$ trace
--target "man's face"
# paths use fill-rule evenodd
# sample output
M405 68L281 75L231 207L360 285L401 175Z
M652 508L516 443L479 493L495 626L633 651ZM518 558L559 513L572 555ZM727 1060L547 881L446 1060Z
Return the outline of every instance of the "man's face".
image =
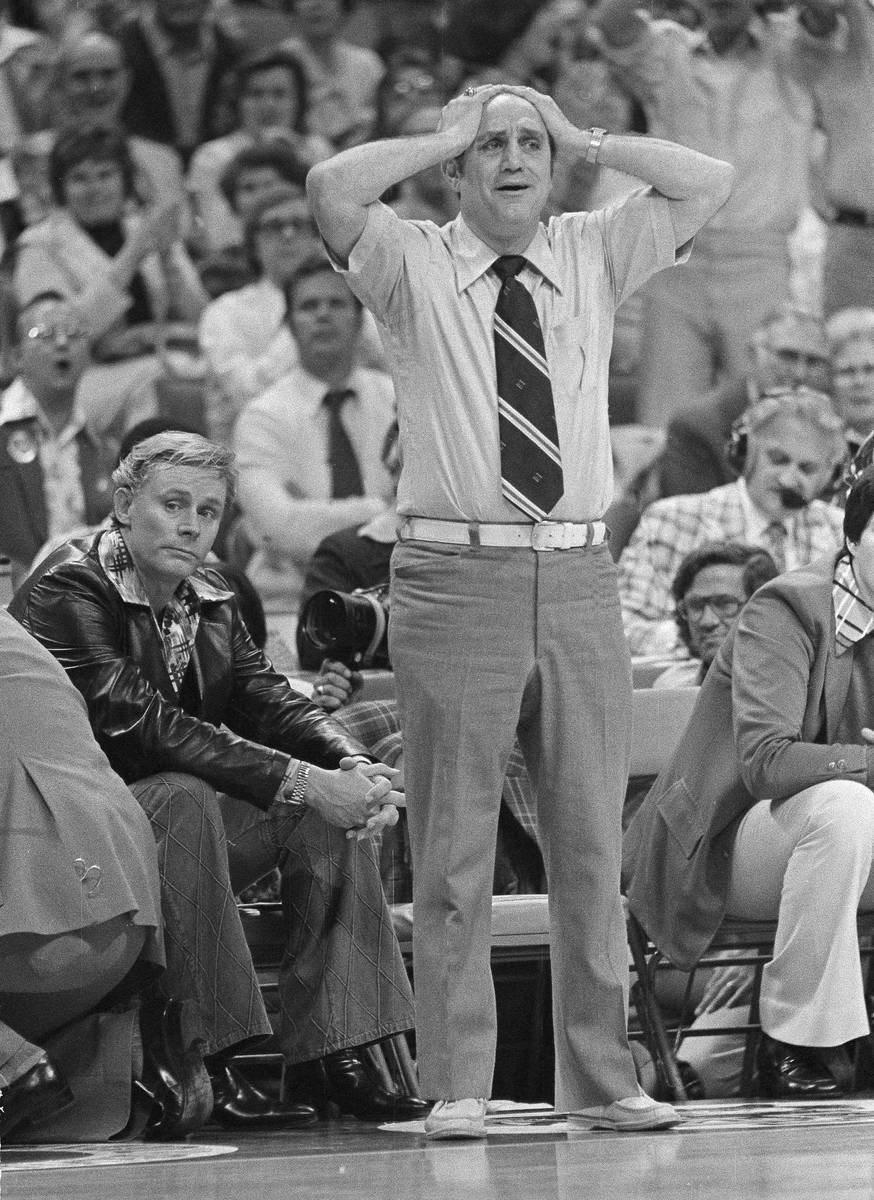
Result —
M257 200L267 192L284 182L280 173L276 168L268 165L247 167L239 172L234 191L234 209L243 220L248 216Z
M807 322L792 318L772 326L763 342L754 349L754 377L761 393L767 389L803 385L822 391L829 391L831 382L831 366L824 331L816 321Z
M19 324L18 372L28 387L43 401L55 396L71 397L90 360L88 332L81 319L67 302L47 300L28 307L22 314Z
M281 66L277 66L249 75L240 98L240 118L242 127L254 136L270 128L293 129L298 115L297 96L291 71Z
M301 27L303 34L310 37L325 37L338 29L343 20L344 14L340 0L292 0L291 8Z
M140 487L135 492L120 487L115 494L115 514L125 530L125 539L136 567L149 594L169 595L205 561L217 535L226 499L227 484L216 471L196 467L161 464L153 467Z
M260 217L256 237L256 254L264 270L275 283L286 283L305 259L320 250L317 230L309 210L304 194L297 198L290 199L265 211Z
M65 116L70 117L113 119L117 117L125 97L127 78L120 49L101 35L90 35L68 58L61 72L61 88L64 102Z
M450 174L459 196L461 212L473 231L489 244L515 237L523 249L533 235L551 187L551 154L546 128L537 110L530 102L512 94L500 94L485 105L477 136L456 167L450 166Z
M849 428L865 436L874 430L874 332L847 342L835 353L833 365L833 392L835 407Z
M785 503L784 489L803 497L803 507L819 495L829 483L834 466L834 439L808 421L792 415L778 415L750 434L744 474L750 497L763 514L774 520L783 520L799 508Z
M185 30L192 29L201 23L210 7L211 0L155 0L157 14L162 24L169 30Z
M683 598L686 620L689 632L688 638L690 654L708 667L714 658L746 598L742 583L743 567L730 564L716 564L705 567L698 572Z
M298 345L301 362L309 370L308 363L321 364L348 357L354 350L360 330L361 313L346 282L329 268L302 280L296 286L289 314L289 323Z

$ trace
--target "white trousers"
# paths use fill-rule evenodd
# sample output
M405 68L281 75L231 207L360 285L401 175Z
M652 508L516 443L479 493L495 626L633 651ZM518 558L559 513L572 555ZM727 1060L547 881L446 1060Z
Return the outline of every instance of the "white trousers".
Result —
M742 819L734 846L727 914L746 919L778 919L774 956L763 972L760 1009L762 1029L772 1037L795 1045L831 1047L869 1034L856 925L857 911L874 911L874 881L870 875L874 853L874 791L854 781L832 780L810 787L783 801L762 801L753 806Z

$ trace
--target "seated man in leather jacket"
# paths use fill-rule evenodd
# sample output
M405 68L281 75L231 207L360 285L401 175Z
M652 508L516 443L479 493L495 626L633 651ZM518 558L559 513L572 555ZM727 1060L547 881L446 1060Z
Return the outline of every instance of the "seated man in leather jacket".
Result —
M355 1049L413 1026L411 994L384 897L370 836L397 819L389 767L374 761L315 706L294 691L251 641L222 575L203 566L236 481L231 452L194 434L160 433L135 445L113 474L115 524L86 542L69 542L41 563L16 594L9 610L59 659L84 697L97 741L151 817L162 857L189 855L189 891L164 889L168 989L175 995L196 996L204 1024L218 1118L228 1123L301 1125L314 1119L312 1108L331 1101L365 1119L421 1116L427 1105L412 1097L394 1095L368 1078ZM250 955L224 951L225 926L235 931L240 921L231 896L279 864L287 940L280 971L281 1047L287 1062L299 1065L292 1082L295 1104L280 1106L256 1092L222 1060L223 1048L269 1031ZM201 863L198 853L201 824L221 819L227 835L230 888L221 862ZM228 897L213 928L194 926L192 898L206 887Z

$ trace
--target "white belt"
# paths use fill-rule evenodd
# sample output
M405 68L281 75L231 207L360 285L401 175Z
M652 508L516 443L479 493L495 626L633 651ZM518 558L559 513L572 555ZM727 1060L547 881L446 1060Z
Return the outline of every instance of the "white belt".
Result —
M520 524L485 524L412 517L402 519L399 529L399 537L401 541L414 540L478 546L531 548L536 551L547 551L598 546L608 539L608 530L602 521L576 523L572 522L546 521Z

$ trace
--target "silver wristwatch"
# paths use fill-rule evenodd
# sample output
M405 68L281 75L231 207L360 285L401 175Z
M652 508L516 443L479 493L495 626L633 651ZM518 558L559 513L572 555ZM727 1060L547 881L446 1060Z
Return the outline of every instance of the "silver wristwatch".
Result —
M302 810L307 807L305 799L310 771L310 764L301 762L296 772L294 784L290 792L283 794L280 798L282 804Z

